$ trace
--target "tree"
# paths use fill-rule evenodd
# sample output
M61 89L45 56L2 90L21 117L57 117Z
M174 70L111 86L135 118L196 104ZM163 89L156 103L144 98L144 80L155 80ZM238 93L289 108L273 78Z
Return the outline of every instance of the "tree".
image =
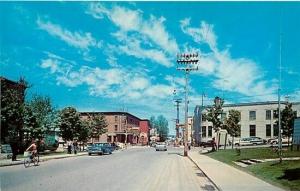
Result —
M60 122L59 126L61 135L64 140L67 141L73 141L75 137L76 138L78 139L80 136L80 132L82 132L82 128L83 124L81 120L80 121L80 116L76 109L71 107L65 107L60 113Z
M160 139L160 141L162 141L166 140L169 132L168 123L167 119L162 115L160 115L156 118L153 116L151 116L150 121L151 126L156 129L159 135Z
M219 128L222 128L222 123L220 115L224 112L223 111L222 107L224 103L223 99L219 98L220 97L215 97L214 101L214 105L211 107L207 109L206 119L211 122L212 122L214 131L216 132L219 131Z
M292 110L292 103L287 103L285 107L281 112L281 123L282 135L289 137L288 138L288 147L290 143L290 137L292 136L294 125L294 120L296 117L296 115L295 111ZM278 120L276 122L277 126L278 124ZM278 113L275 117L277 116L278 119L278 115Z
M40 139L44 138L49 131L54 131L58 126L58 122L59 120L58 115L58 111L52 106L50 97L44 96L46 97L35 95L34 95L32 99L25 104L24 123L24 130L27 135L28 140L35 139L37 138Z
M108 124L107 123L104 115L100 114L101 115L96 114L95 115L91 115L87 121L88 123L88 127L89 127L91 132L90 135L91 138L95 138L98 137L103 134L107 132L107 128Z
M233 147L234 141L234 137L239 136L240 136L240 126L239 124L241 115L239 111L235 110L229 110L229 114L228 118L225 119L224 123L223 128L227 130L228 134L231 135L232 139L232 149Z
M24 110L24 104L25 90L29 87L27 82L22 77L17 83L1 78L1 143L9 143L12 148L13 155L12 159L15 160L19 149L22 149L23 138L22 133L23 124Z

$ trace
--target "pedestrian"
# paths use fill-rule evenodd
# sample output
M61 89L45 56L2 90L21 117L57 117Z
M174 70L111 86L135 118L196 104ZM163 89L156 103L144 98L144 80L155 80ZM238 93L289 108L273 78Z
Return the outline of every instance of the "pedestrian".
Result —
M68 140L67 145L68 154L71 154L72 148L72 144L70 140L69 142Z
M215 137L213 137L212 140L211 144L212 142L212 151L216 151L216 146Z
M74 154L77 154L77 150L78 144L76 140L73 142L73 148Z

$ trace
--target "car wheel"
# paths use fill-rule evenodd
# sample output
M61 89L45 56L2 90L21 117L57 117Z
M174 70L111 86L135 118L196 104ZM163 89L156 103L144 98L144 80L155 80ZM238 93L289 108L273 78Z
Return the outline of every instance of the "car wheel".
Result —
M237 144L236 142L235 146L239 146L238 142Z
M155 150L158 151L158 149Z
M254 146L258 145L256 144L258 143L253 143Z
M89 156L91 156L91 153L88 153Z

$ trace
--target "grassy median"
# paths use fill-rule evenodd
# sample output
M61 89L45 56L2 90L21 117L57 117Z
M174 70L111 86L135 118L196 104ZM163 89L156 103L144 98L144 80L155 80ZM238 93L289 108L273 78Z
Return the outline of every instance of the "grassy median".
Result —
M278 158L278 154L271 148L248 148L246 149L241 149L240 154L235 150L220 150L217 152L213 152L206 154L215 159L228 164L239 168L245 170L258 177L268 182L276 184L288 189L293 190L300 190L300 160L294 161L283 161L282 163L278 163L278 161L260 163L249 166L245 168L239 167L233 162L246 159L267 159ZM283 157L300 157L300 151L292 151L287 148L283 150Z

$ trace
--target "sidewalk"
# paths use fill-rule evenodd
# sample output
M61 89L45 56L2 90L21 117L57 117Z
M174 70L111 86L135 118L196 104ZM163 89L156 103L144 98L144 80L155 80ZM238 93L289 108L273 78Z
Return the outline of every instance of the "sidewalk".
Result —
M246 191L282 191L283 189L274 186L266 182L247 173L237 169L231 166L213 159L203 154L200 154L199 150L191 150L189 153L189 157L218 187L220 190L227 191L241 191L239 190Z
M42 162L53 159L59 159L64 158L75 157L80 156L87 155L87 152L81 152L76 154L63 154L47 156L40 156L40 158L39 158L41 162ZM21 158L17 159L17 161L13 161L10 159L8 159L0 160L0 167L6 166L17 165L23 164L24 158Z

